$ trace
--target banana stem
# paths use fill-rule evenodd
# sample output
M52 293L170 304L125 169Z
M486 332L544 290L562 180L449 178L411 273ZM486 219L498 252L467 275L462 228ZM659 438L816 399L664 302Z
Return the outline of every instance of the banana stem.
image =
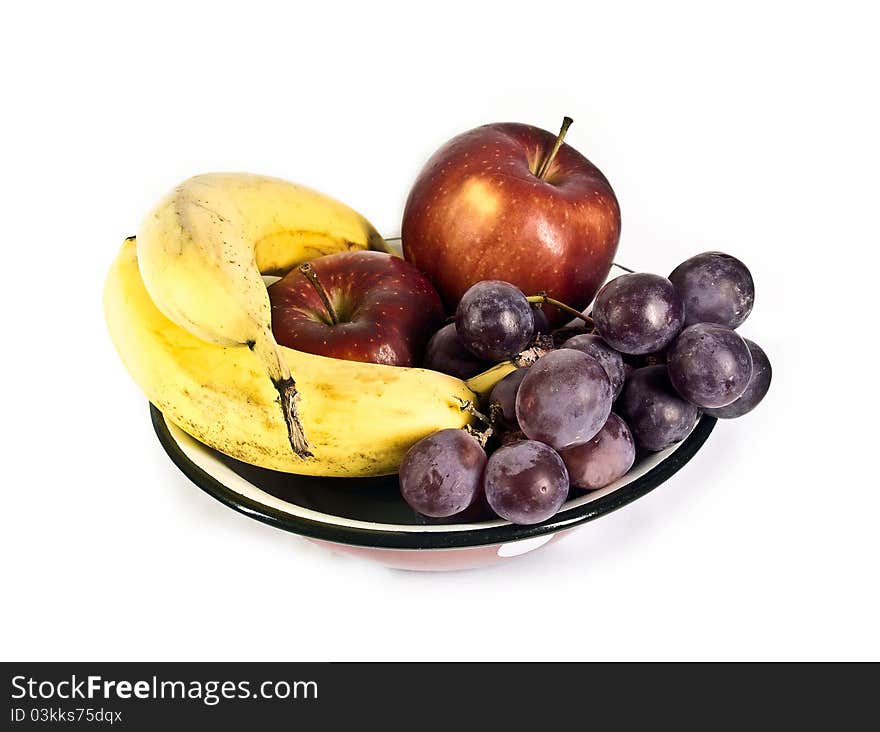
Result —
M287 364L284 360L270 331L258 340L248 344L251 350L255 352L261 360L273 385L279 394L281 411L287 430L289 442L295 455L303 459L313 457L298 410L299 394Z
M516 370L517 366L512 361L509 360L498 363L487 370L465 381L466 386L473 392L480 401L485 400L489 395L493 387L506 375Z
M561 127L553 146L550 152L544 160L536 174L540 180L545 180L547 174L551 165L563 142L565 136L569 128L573 122L572 118L566 116L563 120Z
M587 316L562 302L548 296L543 292L536 295L527 297L528 303L543 304L549 304L569 314L582 320L592 327L594 325L592 318Z
M279 394L282 412L287 429L289 441L294 454L303 459L313 456L304 432L298 409L299 395L293 377L277 381L273 380L273 384Z
M299 270L308 280L319 296L329 316L332 325L338 324L339 320L338 316L326 291L321 283L319 278L310 263L307 262L300 265Z

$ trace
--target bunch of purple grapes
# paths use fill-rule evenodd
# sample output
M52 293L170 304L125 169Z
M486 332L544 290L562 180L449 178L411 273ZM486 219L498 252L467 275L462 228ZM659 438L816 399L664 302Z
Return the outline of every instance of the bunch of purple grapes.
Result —
M572 490L597 490L623 477L635 463L636 451L660 451L687 437L702 412L716 418L734 418L753 410L768 391L772 370L764 350L735 332L753 309L754 285L750 272L741 261L716 251L689 258L666 278L648 273L628 273L605 284L592 305L590 329L560 329L551 334L559 346L539 357L531 366L518 368L494 386L487 408L493 436L487 442L463 430L444 430L422 439L410 449L399 469L402 496L417 513L430 519L480 519L490 512L517 524L545 522L559 510ZM497 362L514 357L535 342L535 336L548 330L546 317L512 284L487 280L471 287L459 303L453 323L442 328L428 344L425 366L467 379Z

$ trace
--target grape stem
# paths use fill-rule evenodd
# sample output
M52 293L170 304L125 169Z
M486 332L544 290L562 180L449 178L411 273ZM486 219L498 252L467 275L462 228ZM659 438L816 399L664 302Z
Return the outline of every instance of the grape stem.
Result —
M503 417L503 411L500 405L496 403L491 403L489 406L489 418L493 425L493 427L498 424L500 424Z
M461 399L460 397L455 397L460 404L460 409L476 417L488 427L493 427L492 422L490 418L478 411L470 400Z
M485 449L489 439L494 433L494 429L491 427L487 427L481 430L475 428L471 425L466 425L464 430L474 438L479 443L481 447Z
M304 275L319 296L326 310L333 326L339 323L339 319L337 314L327 293L310 263L307 262L300 265L299 269L300 273Z
M553 350L553 346L552 342L547 342L544 336L539 335L530 347L511 358L510 361L516 368L527 368L540 358L551 350Z
M594 325L592 318L561 302L548 296L544 291L537 295L527 296L527 302L535 304L549 304L569 314L582 320L590 326Z

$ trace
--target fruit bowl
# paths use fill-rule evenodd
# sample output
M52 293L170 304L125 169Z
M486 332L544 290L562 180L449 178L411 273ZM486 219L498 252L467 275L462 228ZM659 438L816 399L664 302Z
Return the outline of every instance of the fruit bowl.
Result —
M574 492L556 515L541 524L518 525L499 519L475 523L424 524L401 498L397 475L373 478L324 478L295 475L261 468L235 460L200 443L167 420L155 406L150 406L152 422L160 443L176 466L202 490L231 508L263 522L302 536L337 553L359 556L393 568L417 570L457 570L488 565L532 551L557 540L586 523L642 497L672 476L700 449L714 427L716 419L703 415L686 439L660 452L639 454L632 469L623 478L602 489L588 493ZM631 270L615 265L609 279ZM393 250L399 246L398 241L388 240Z
M686 439L662 452L640 455L630 472L622 479L602 489L570 498L553 518L537 525L516 525L500 519L470 524L421 524L400 496L397 476L355 479L307 477L282 473L245 464L206 447L169 422L151 405L152 422L161 444L177 467L197 486L227 506L260 521L304 537L335 552L359 556L393 568L417 570L450 570L480 567L530 552L557 540L584 524L638 499L666 481L688 462L706 441L717 420L704 415Z

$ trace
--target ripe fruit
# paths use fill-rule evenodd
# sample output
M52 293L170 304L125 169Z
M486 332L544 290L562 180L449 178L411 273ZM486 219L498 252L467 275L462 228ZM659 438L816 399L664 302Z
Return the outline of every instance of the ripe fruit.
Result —
M387 250L386 244L365 218L331 198L292 183L268 177L243 174L210 174L193 177L172 190L146 217L136 238L138 278L156 307L168 319L204 342L224 346L246 346L256 354L279 398L276 406L288 431L290 446L295 455L305 459L312 454L298 412L298 394L295 382L272 334L269 298L261 274L284 274L298 264L319 255L354 248Z
M608 274L620 235L620 210L613 191L605 176L575 149L560 142L562 137L529 125L504 123L481 126L450 140L430 158L415 181L406 204L402 225L403 255L428 275L439 291L448 310L452 310L466 291L478 281L495 279L510 282L529 295L542 291L581 310L588 304ZM551 324L565 322L566 315L548 308ZM560 146L553 152L558 138ZM545 171L539 170L548 161Z
M748 347L752 360L752 374L748 384L743 394L724 407L703 409L705 413L716 418L729 419L741 416L749 412L757 406L766 394L769 389L772 376L772 368L766 353L755 343L748 339L743 339Z
M676 392L669 380L665 365L638 368L630 375L614 408L628 426L637 445L649 451L659 451L683 439L692 429L699 415L697 407L684 399Z
M472 419L460 404L487 393L513 366L503 363L475 377L473 391L463 381L437 372L326 358L276 345L270 326L270 302L260 272L281 274L319 254L384 244L363 217L329 198L287 182L257 176L225 174L196 177L178 187L148 215L139 239L126 239L107 276L103 306L111 338L131 376L167 419L204 444L237 459L261 467L304 475L356 477L394 474L413 442L440 429L465 427ZM150 290L141 274L149 272Z
M617 478L632 466L634 443L655 451L687 435L703 406L721 416L736 416L752 409L767 391L772 373L764 352L720 323L695 323L679 333L685 315L673 282L651 275L627 275L604 287L593 310L599 335L582 335L499 383L500 378L553 343L565 342L573 331L538 340L525 359L513 359L546 324L528 300L550 304L576 317L579 312L548 298L546 280L535 286L529 299L512 283L485 280L468 289L457 306L456 324L435 332L443 316L440 298L414 266L380 252L348 251L385 245L365 219L333 200L294 185L255 176L200 176L179 186L149 214L137 239L127 240L106 281L105 310L112 337L131 374L167 418L212 448L254 465L310 475L363 476L400 472L401 493L421 515L443 520L489 504L499 515L523 524L546 520L563 505L570 483L591 490ZM689 260L673 272L704 314L737 325L755 297L750 284L733 286L749 272L736 260L713 252ZM578 189L567 185L561 134L551 151L536 147L532 189L556 183L562 200ZM501 430L488 444L503 444L489 459L477 439L463 430L491 391L491 412ZM455 348L475 371L489 359L502 361L465 382L432 370L394 366L415 364L423 343L434 333L428 358L437 368L458 369ZM619 409L633 429L609 410L628 368L614 346L649 364L655 355L669 364L633 370L619 397ZM722 293L715 301L701 276L714 273ZM279 274L283 279L267 294L262 274ZM487 193L469 191L463 202L487 202ZM290 270L321 253L328 254L293 275ZM587 219L601 229L608 221L595 211ZM558 265L569 252L557 245ZM278 314L272 332L271 305ZM492 178L500 189L508 182Z
M525 440L499 448L490 457L486 466L484 484L486 498L492 509L501 517L518 524L535 524L552 517L559 509L566 499L569 487L568 475L563 461L555 451L543 443Z
M738 259L720 252L707 252L692 257L681 264L668 277L684 301L685 307L685 325L707 322L719 324L734 329L744 322L753 308L755 292L752 276L747 267Z
M633 273L620 276L605 285L597 295L592 311L593 320L600 335L613 348L625 354L646 354L659 351L671 342L682 328L685 316L683 302L670 281L657 275L645 273Z
M300 430L308 437L311 456L305 459L293 454L278 402L278 393L266 377L258 357L246 346L222 346L206 343L162 315L149 297L139 276L134 240L127 241L108 274L104 295L104 310L111 336L124 365L152 403L173 423L203 443L234 458L261 467L303 475L356 477L393 474L410 446L420 438L444 428L460 428L472 420L457 400L475 400L475 393L457 378L431 371L331 359L280 347L281 358L296 377ZM500 368L478 376L482 389L490 388L507 373Z
M562 343L561 348L566 348L578 350L596 359L602 366L609 378L612 388L612 399L616 400L622 390L626 374L623 358L620 353L616 351L603 341L600 336L593 334L580 334L570 338Z
M560 455L567 468L571 486L587 490L599 489L624 476L633 465L635 458L635 447L632 435L628 427L616 414L612 413L600 431L589 442L560 451Z
M457 334L454 323L449 323L438 330L431 338L426 346L423 367L451 375L461 379L466 379L490 368L492 364L477 357L463 346Z
M550 324L549 319L542 307L538 307L532 306L532 311L534 323L534 335L550 333Z
M689 326L683 330L667 353L667 367L670 380L681 396L700 407L722 407L731 403L745 391L752 374L752 359L745 341L734 331L723 326L703 323Z
M530 439L544 442L559 450L588 441L601 429L611 411L612 397L611 384L605 371L597 360L577 350L561 349L548 353L537 360L528 370L519 387L516 398L516 416L521 429Z
M520 290L506 282L490 280L477 283L465 293L458 305L455 316L456 331L463 345L479 358L496 361L512 357L528 346L534 335L534 321L531 305Z
M476 439L461 429L445 429L421 439L409 449L400 466L399 477L401 492L407 503L416 511L425 516L437 518L452 516L468 508L476 499L480 490L483 473L487 460L485 452Z
M527 368L518 368L498 382L491 392L489 402L490 416L497 420L500 428L510 431L519 430L515 407L518 390L523 379L528 372Z
M324 256L310 261L306 272L295 269L268 288L272 309L272 330L278 343L294 349L335 358L400 366L413 366L420 363L426 342L443 321L444 313L440 299L429 280L412 265L390 254L371 251L351 251Z

